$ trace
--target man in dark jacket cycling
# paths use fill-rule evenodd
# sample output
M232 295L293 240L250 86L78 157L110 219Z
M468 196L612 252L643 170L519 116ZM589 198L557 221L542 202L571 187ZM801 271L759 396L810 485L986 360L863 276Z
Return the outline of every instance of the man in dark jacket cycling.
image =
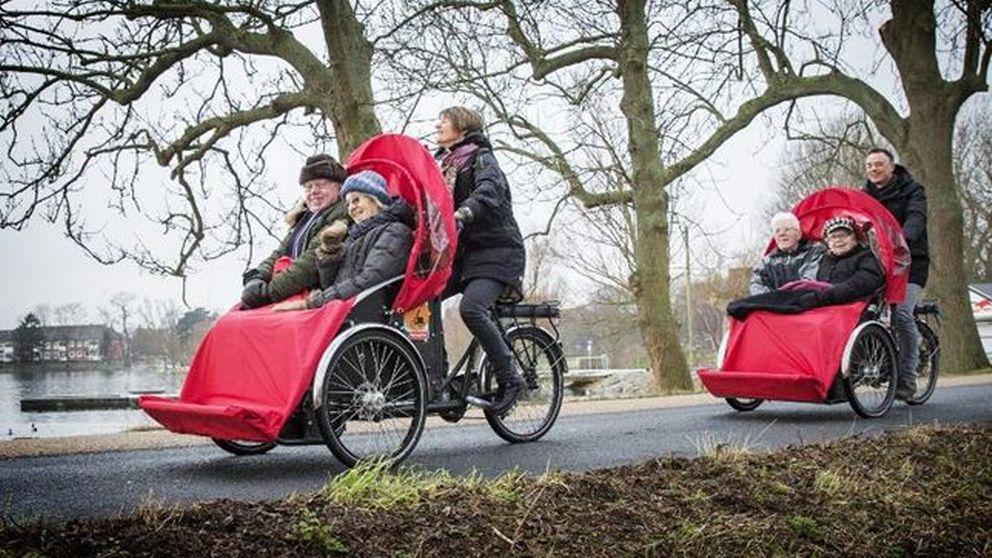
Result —
M916 390L916 376L919 359L918 338L913 312L928 278L929 260L927 230L927 202L924 187L916 181L904 167L895 163L891 152L882 148L874 148L867 153L865 164L867 179L863 190L883 204L902 226L911 257L909 279L904 301L893 307L892 322L899 348L898 376L899 380L896 397L902 400L911 399Z

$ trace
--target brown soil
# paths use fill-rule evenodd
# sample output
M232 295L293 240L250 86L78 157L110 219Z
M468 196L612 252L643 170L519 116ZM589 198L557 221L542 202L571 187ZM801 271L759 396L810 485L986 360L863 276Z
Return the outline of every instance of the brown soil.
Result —
M18 524L8 518L0 529L0 556L239 556L338 555L370 556L669 556L803 555L808 556L989 556L992 552L992 427L922 428L876 437L856 437L834 443L790 448L766 455L719 448L709 456L696 459L666 458L637 465L587 473L552 473L541 477L511 476L492 482L423 475L339 480L320 493L258 504L224 501L180 508L146 506L131 516L51 525Z

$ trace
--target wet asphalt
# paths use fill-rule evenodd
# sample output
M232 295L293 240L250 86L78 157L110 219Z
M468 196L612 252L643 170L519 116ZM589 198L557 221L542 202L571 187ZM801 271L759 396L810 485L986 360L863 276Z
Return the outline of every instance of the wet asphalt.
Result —
M721 444L758 450L824 441L855 435L872 435L917 424L992 424L992 384L939 388L927 405L911 407L897 402L883 419L860 420L846 403L831 406L768 402L752 413L737 413L724 404L561 417L547 436L537 443L510 445L493 434L484 420L465 421L452 428L428 429L406 464L427 469L445 469L460 475L474 470L491 477L515 468L537 473L552 470L583 471L639 462L663 455L697 456ZM146 501L168 504L227 499L249 501L282 498L293 492L315 491L334 475L344 470L324 446L280 447L263 456L233 457L212 446L156 449L0 460L0 516L17 521L29 518L50 521L73 518L103 517L131 511Z

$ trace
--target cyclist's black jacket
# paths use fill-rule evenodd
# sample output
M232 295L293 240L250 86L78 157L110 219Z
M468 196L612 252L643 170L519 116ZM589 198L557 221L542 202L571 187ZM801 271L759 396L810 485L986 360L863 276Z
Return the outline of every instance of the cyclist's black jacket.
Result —
M897 165L891 181L880 189L868 180L862 190L875 198L887 208L901 225L912 257L909 278L910 283L925 286L928 279L929 259L927 228L927 203L925 189L921 184L914 180L910 173L902 165Z

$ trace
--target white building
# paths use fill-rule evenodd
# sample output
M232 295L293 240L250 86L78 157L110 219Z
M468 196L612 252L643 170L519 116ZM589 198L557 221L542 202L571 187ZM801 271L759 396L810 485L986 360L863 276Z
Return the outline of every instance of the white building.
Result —
M976 321L980 337L986 354L992 358L992 283L982 283L969 285L969 291L972 308Z

